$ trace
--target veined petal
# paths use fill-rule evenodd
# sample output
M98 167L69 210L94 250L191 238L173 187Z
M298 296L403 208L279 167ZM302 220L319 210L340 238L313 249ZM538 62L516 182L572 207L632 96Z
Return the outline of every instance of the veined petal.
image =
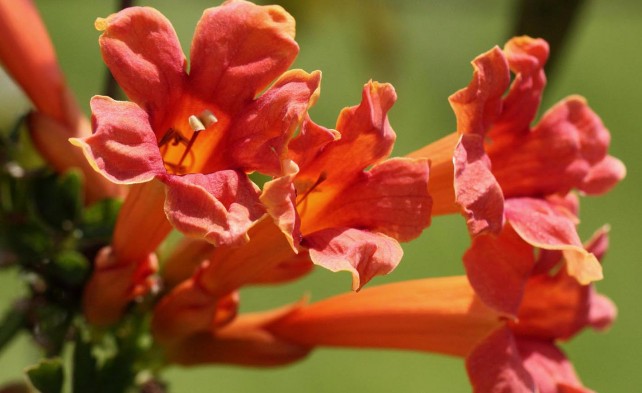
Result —
M232 115L240 108L249 102L273 80L288 69L298 52L298 46L294 40L294 18L279 6L258 6L245 1L229 1L221 6L207 9L203 14L196 28L190 52L191 61L190 78L191 89L204 101L212 102Z
M516 315L524 294L525 285L535 263L533 251L533 247L520 238L508 223L499 235L483 235L473 238L471 246L466 252L463 259L469 281L483 302L490 306L507 314Z
M536 392L535 382L523 365L521 357L512 332L507 328L499 328L491 334L469 354L466 360L466 369L475 393L500 392Z
M475 58L472 63L474 70L472 79L468 86L449 96L449 102L455 113L457 121L457 129L459 133L471 133L483 136L489 127L501 112L502 106L502 97L510 82L510 73L507 61L501 50L497 47Z
M360 105L343 109L339 116L336 129L342 134L340 139L330 143L317 155L315 160L301 169L297 181L307 184L315 184L321 175L327 178L326 184L335 183L341 183L357 174L369 166L375 164L388 156L392 149L396 136L388 121L387 113L395 102L397 96L391 84L383 84L372 81L365 85L362 94L362 101ZM307 191L298 189L299 193Z
M325 147L331 143L340 139L341 135L338 131L326 128L317 124L312 121L307 112L302 123L300 133L290 141L288 146L290 158L301 168L305 168L315 160L317 155L321 154Z
M584 249L580 241L575 228L575 223L569 212L560 211L544 200L529 198L513 198L506 200L505 206L507 219L522 239L536 247L549 250L561 250L565 256L567 272L573 276L583 285L602 278L602 271L601 266L595 256Z
M311 262L308 252L300 252L297 254L292 256L288 259L284 260L275 266L259 275L249 283L254 285L277 284L281 284L298 279L311 272L315 265Z
M337 227L347 227L365 229L369 231L382 233L399 241L409 241L420 235L424 228L430 226L430 214L432 202L428 192L429 167L426 159L393 158L374 165L369 171L361 172L352 183L314 215L305 214L303 220L307 221L302 228L305 234L325 228Z
M170 222L180 231L190 236L203 238L215 245L238 245L248 241L247 231L264 212L259 200L259 189L249 179L245 173L232 170L226 170L205 175L201 174L191 174L183 176L166 175L161 179L168 187L165 205L165 212Z
M599 118L588 106L583 98L574 96L565 99L546 112L537 126L528 132L513 137L509 146L498 141L486 147L493 164L493 172L501 185L505 196L512 197L555 194L564 194L575 188L582 190L586 184L587 191L605 191L614 185L624 174L623 166L619 162L609 161L604 162L611 136ZM597 165L603 166L594 170Z
M511 39L504 47L504 53L508 60L509 65L515 76L508 93L503 102L502 112L486 135L495 141L528 132L530 124L533 120L540 104L543 90L546 84L546 77L544 71L544 66L548 57L549 47L545 40L523 36Z
M319 86L321 73L317 71L309 74L301 70L293 70L286 73L276 81L274 85L244 110L229 131L229 136L226 143L231 154L231 160L233 167L242 169L247 172L258 171L262 173L275 176L281 174L281 162L285 159L287 144L309 108L316 100L319 93Z
M102 56L112 74L130 99L150 114L153 122L162 121L161 117L165 115L164 110L169 107L173 100L182 93L184 86L186 60L175 32L170 22L157 10L147 7L130 7L107 17L97 19L95 23L96 28L103 32L99 40Z
M583 192L590 195L600 195L609 191L626 176L626 168L620 160L611 156L606 156L603 160L593 165L583 180L583 182L578 188Z
M96 96L90 101L93 114L94 135L84 138L76 138L70 139L71 143L82 148L85 155L92 167L113 182L121 184L129 184L146 182L166 172L153 130L150 128L148 114L135 104L128 102L116 101L108 97Z
M461 207L462 213L466 219L469 232L474 237L484 232L498 233L503 226L504 198L502 189L491 171L491 162L484 151L482 135L467 134L461 136L453 154L454 176L454 184L456 203Z
M300 228L300 218L296 208L296 191L293 184L294 178L298 172L298 167L292 160L285 160L283 164L285 175L265 183L260 199L265 207L268 214L273 218L275 223L286 237L294 252L298 252L297 247L300 242L301 237Z
M329 228L305 236L305 245L309 248L310 258L314 263L334 272L347 271L352 274L352 287L356 292L375 276L388 274L397 266L403 256L403 251L397 241L383 234L350 228Z
M536 340L530 340L523 338L517 338L517 344L520 355L523 359L523 365L533 379L537 388L537 392L546 393L592 393L592 391L583 387L575 372L573 366L560 349L559 349L551 342Z

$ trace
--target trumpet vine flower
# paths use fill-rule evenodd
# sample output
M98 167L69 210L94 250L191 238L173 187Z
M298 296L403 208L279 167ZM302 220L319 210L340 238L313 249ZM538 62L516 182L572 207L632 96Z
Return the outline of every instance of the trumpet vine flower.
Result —
M220 6L206 10L198 23L191 48L189 68L171 23L153 8L131 7L96 22L96 28L101 31L100 48L106 64L131 101L123 102L96 95L91 101L94 134L88 137L72 139L72 143L80 147L93 168L114 183L134 185L125 201L117 222L111 249L113 263L104 267L108 269L145 262L173 227L188 235L203 238L215 245L240 245L248 240L247 230L266 212L259 200L260 190L246 175L256 171L273 176L282 175L282 162L286 157L287 143L318 95L320 72L309 74L300 70L286 71L299 51L294 36L294 19L279 6L259 6L243 1L230 1ZM130 299L86 295L122 307ZM110 289L92 285L93 279L86 290L108 294ZM85 309L102 309L88 303ZM131 283L131 276L121 278ZM131 272L137 269L122 269Z
M596 258L583 249L575 228L576 216L557 201L574 189L589 195L605 193L625 176L625 168L621 162L607 153L610 136L600 119L589 107L583 98L574 95L565 99L546 112L535 126L531 126L539 106L546 79L543 68L548 55L548 45L544 40L518 36L509 41L503 50L495 48L473 60L473 78L468 86L452 95L449 100L457 118L457 132L413 153L410 157L430 157L432 164L431 189L435 204L434 213L440 214L461 210L467 218L469 230L473 236L496 236L500 233L513 231L532 246L552 250L562 250L566 255L568 272L584 284L602 278L601 268ZM519 274L528 274L529 270L500 265L513 259L495 254L489 259L490 254L477 246L495 241L487 239L473 242L468 260L485 260L484 266L467 263L467 270L472 283L489 304L499 308L503 303L505 312L514 312L514 304L507 307L504 300L516 298L514 293L499 293L497 283L504 280L503 272L513 271ZM510 83L511 70L515 76ZM505 229L504 223L512 228Z
M615 316L615 308L609 299L597 293L592 285L582 285L559 266L565 255L560 251L540 250L540 264L526 280L524 293L515 317L487 306L470 285L465 276L413 280L368 288L358 293L348 293L307 305L301 303L270 312L243 314L213 334L196 335L167 352L170 359L181 364L228 363L250 366L272 366L295 362L316 347L382 348L411 350L443 354L465 358L467 371L475 392L508 391L555 393L573 391L590 393L581 383L572 365L556 343L569 340L587 326L602 331L609 327ZM600 259L607 247L606 231L600 230L586 247Z
M419 235L430 222L431 201L428 192L428 165L426 160L399 158L385 159L391 151L395 135L387 119L387 113L397 97L391 85L371 82L364 87L361 104L342 110L335 130L330 130L313 123L307 116L302 125L301 133L290 142L291 172L266 183L261 198L270 214L263 217L250 231L250 241L238 248L220 247L209 251L197 243L192 243L201 258L193 261L204 261L197 267L178 256L165 266L174 276L168 277L171 283L181 283L159 303L155 310L153 325L156 338L161 342L172 343L204 331L218 330L221 326L213 322L219 313L217 303L244 285L259 282L278 282L296 278L310 271L310 261L332 271L346 270L352 274L353 289L358 290L376 275L387 274L399 264L402 254L398 241L407 241ZM201 324L185 324L183 320L192 319L198 312ZM176 267L187 264L197 269L193 275L184 267ZM190 250L181 248L182 254Z

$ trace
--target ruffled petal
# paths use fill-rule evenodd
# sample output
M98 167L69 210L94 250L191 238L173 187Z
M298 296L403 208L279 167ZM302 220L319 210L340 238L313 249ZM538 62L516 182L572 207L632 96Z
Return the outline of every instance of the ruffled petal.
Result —
M584 249L575 228L575 222L576 218L564 209L557 209L545 200L529 198L513 198L505 200L506 217L520 237L530 244L536 247L549 250L561 250L566 260L566 268L569 274L574 277L583 285L602 278L602 269L596 257Z
M288 148L289 157L301 168L307 168L326 147L327 145L340 139L341 135L338 131L318 125L311 120L308 114L306 114L302 123L300 133L290 141Z
M546 84L546 77L544 71L544 66L548 58L549 48L545 40L523 36L511 39L504 47L504 53L508 60L510 68L515 75L509 91L503 102L502 113L496 120L487 134L496 144L500 140L528 132L529 127L535 116L540 104L543 90Z
M593 165L583 180L582 184L578 188L583 192L590 195L600 195L609 191L626 176L626 168L620 160L611 156L606 156L603 160Z
M113 182L123 184L143 183L151 180L155 177L166 173L154 133L150 126L148 115L134 103L117 101L108 97L96 96L91 100L92 117L94 134L86 138L76 138L70 139L71 143L82 148L86 158L94 169Z
M152 122L162 121L161 117L165 115L165 111L175 99L183 93L186 61L176 34L170 22L157 10L147 7L129 7L104 19L100 18L95 21L96 28L103 32L99 40L102 56L112 74L130 99L150 114Z
M298 53L298 46L294 40L294 18L279 6L258 6L245 1L229 1L221 6L207 9L203 14L197 26L191 48L190 86L203 101L212 102L232 115L240 108L250 101L272 81L288 69Z
M357 291L375 276L388 274L398 265L404 252L396 240L382 234L350 228L329 228L305 236L304 243L309 249L311 260L316 264L334 272L347 271L352 274L352 289Z
M624 167L614 159L605 160L610 139L610 135L598 116L590 109L582 97L569 97L546 112L537 126L528 132L512 138L510 145L499 143L492 143L486 148L493 164L493 172L501 185L506 197L532 196L545 195L556 193L565 194L572 189L577 188L588 193L596 193L608 190L624 176Z
M300 70L289 71L278 79L272 87L245 109L229 131L229 136L226 142L226 150L231 153L230 161L233 167L242 169L247 172L258 171L262 173L275 176L281 174L281 163L286 157L287 144L309 108L315 102L318 95L321 73L317 71L310 74Z
M451 95L449 101L457 120L457 132L462 133L472 133L482 136L501 112L502 106L502 97L510 82L510 73L507 61L501 50L497 47L475 58L472 63L474 70L472 79L468 86Z
M513 335L508 328L499 328L483 340L466 358L466 369L475 393L500 392L536 392L535 382L528 371L524 368L520 354Z
M364 86L361 105L344 109L339 116L336 129L341 133L341 138L328 144L316 157L314 161L301 168L297 181L302 183L311 185L316 183L321 176L327 179L325 184L336 183L342 183L367 167L381 161L389 155L392 149L396 136L388 121L387 113L396 100L396 94L392 85L372 81ZM301 193L307 191L296 188Z
M537 388L537 392L544 393L592 393L592 391L583 387L575 372L573 366L563 353L552 342L520 338L516 341L520 354L523 359L523 365L532 377Z
M301 238L300 227L300 218L296 208L296 191L293 184L294 178L298 172L297 164L287 159L283 164L285 175L277 178L265 183L260 199L261 203L265 206L267 213L273 218L275 223L286 237L294 252L297 252L297 246L300 242Z
M409 241L420 235L424 228L430 226L430 214L432 202L428 192L428 183L429 171L428 162L424 159L393 158L374 165L369 171L360 173L352 183L313 216L304 215L304 235L325 228L351 227L382 233L399 241Z
M216 246L241 244L248 241L247 231L264 212L259 200L259 189L241 171L227 170L204 175L200 174L191 174L183 176L166 176L161 179L168 187L167 196L165 206L165 212L170 222L180 231L190 236L203 238Z
M466 219L469 232L474 237L482 233L498 233L503 225L504 198L502 189L491 171L491 163L484 151L483 140L480 135L462 135L453 153L454 175L454 184L456 203L462 208L462 213Z
M535 262L532 246L522 240L510 225L506 225L503 231L498 235L484 235L473 238L472 245L466 252L463 259L469 281L483 302L493 308L511 315L516 315L524 294L524 289Z

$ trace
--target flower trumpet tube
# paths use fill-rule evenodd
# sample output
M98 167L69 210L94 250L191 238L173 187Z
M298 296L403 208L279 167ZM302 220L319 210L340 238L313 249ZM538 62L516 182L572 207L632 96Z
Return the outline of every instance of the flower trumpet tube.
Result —
M568 340L586 327L603 330L609 327L615 317L615 307L609 299L596 293L592 285L581 285L563 269L558 269L563 260L563 252L542 250L540 267L527 278L516 316L512 317L485 305L464 277L449 277L402 282L366 289L360 292L341 295L312 304L295 307L280 318L258 322L258 315L241 316L226 328L233 331L235 323L245 326L250 319L255 321L255 329L273 336L275 341L284 341L306 348L325 346L341 347L405 349L432 352L465 357L467 370L475 392L507 391L555 393L570 391L589 392L582 385L571 364L556 344L559 340ZM586 247L601 258L607 246L606 230L599 230Z
M536 247L552 250L563 250L567 255L567 270L583 284L602 278L601 266L593 255L585 251L576 232L577 215L556 202L572 190L591 195L604 194L625 176L625 168L619 160L607 154L611 135L583 98L574 95L565 99L546 112L535 126L531 126L537 112L546 80L543 68L548 56L548 45L544 40L527 37L516 37L509 41L503 50L496 47L473 60L473 78L468 86L452 95L449 100L457 118L457 133L414 152L408 156L431 158L431 192L435 201L433 211L437 214L450 213L456 208L464 213L472 236L497 236L507 224L524 240ZM495 283L482 283L486 278L502 280L499 275L486 274L484 278L472 276L482 268L471 270L467 264L473 285L485 296L484 287L496 287ZM487 302L500 306L501 300L487 298ZM473 243L473 254L476 245L491 241L486 240ZM515 76L510 83L511 70ZM505 307L506 313L515 311Z
M108 197L118 197L124 194L123 189L95 173L82 154L71 147L68 141L69 137L83 137L91 134L90 124L79 107L66 83L56 57L55 51L45 27L33 3L29 0L1 0L0 5L0 34L3 38L0 44L0 62L33 103L35 110L28 116L28 127L35 146L49 164L61 173L72 168L79 168L85 177L85 198L87 203Z

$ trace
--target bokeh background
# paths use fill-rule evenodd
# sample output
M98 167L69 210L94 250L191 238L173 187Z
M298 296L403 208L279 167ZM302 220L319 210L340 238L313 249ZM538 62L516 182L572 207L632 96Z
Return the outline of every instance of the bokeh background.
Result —
M514 29L517 0L483 0L417 1L407 0L369 1L345 0L311 1L291 0L280 2L297 18L297 38L302 50L294 67L324 72L320 98L311 115L319 123L332 127L341 108L359 103L362 85L370 79L393 83L400 97L389 116L398 136L395 154L403 155L454 130L455 122L446 97L470 81L472 58L496 45L502 46ZM606 335L586 331L563 346L586 385L600 392L642 392L642 266L640 258L642 211L641 155L642 146L642 2L635 0L592 1L585 3L570 32L544 96L543 109L570 94L584 95L612 132L611 153L624 161L629 171L626 180L605 197L582 199L580 233L584 239L604 223L611 224L611 247L604 263L606 280L597 284L599 290L612 298L619 307L618 321ZM174 393L230 392L470 392L462 360L430 354L394 351L321 349L302 362L285 368L260 370L225 367L172 368L165 374ZM94 18L112 13L117 1L95 0L36 0L53 40L68 81L87 111L89 98L103 90L104 69L98 49ZM411 278L463 274L461 258L469 240L461 217L438 217L420 239L404 246L406 254L401 266L388 277L375 279L370 285ZM305 279L287 286L254 288L242 292L242 310L258 310L295 301L307 293L314 301L350 289L350 275L317 271ZM137 3L158 7L173 23L185 50L188 50L194 27L203 9L219 2L196 0L146 0ZM39 358L25 336L0 353L0 384L20 377L22 369ZM2 76L0 80L0 118L3 129L30 105ZM16 276L4 275L0 277L0 297L4 306L21 290Z

